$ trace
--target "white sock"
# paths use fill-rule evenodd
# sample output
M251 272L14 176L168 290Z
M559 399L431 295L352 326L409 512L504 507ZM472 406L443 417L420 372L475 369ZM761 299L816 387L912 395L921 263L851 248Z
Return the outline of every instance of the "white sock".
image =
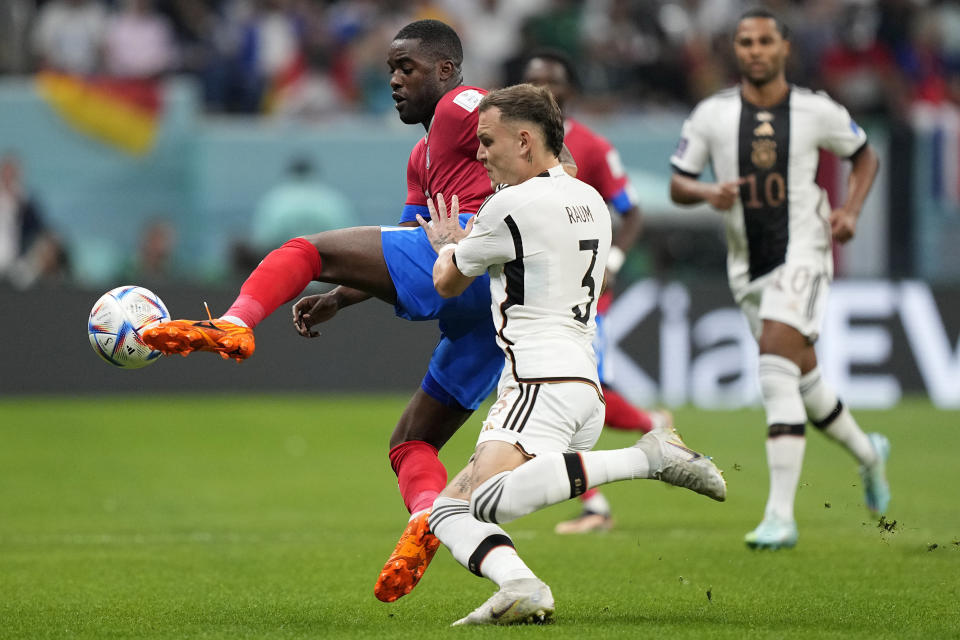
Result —
M784 520L793 520L795 496L800 477L805 446L804 430L807 417L799 387L800 368L789 359L770 354L761 354L759 358L759 378L768 427L766 447L770 479L770 488L765 513L766 517L772 515Z
M580 454L586 475L589 488L616 481L636 479L650 479L650 465L646 453L637 447L628 447L622 449L589 451Z
M805 425L807 417L799 387L800 381L800 368L789 359L770 354L761 354L759 358L759 379L764 407L768 425L785 425L790 426Z
M579 453L552 453L542 454L512 470L498 473L474 489L470 502L471 514L477 519L486 522L506 523L544 507L578 496L589 488L614 481L649 477L649 464L646 454L639 448L631 447L627 449L594 451Z
M429 520L429 526L434 535L447 547L458 562L476 575L487 577L501 587L504 581L536 577L518 555L512 541L503 529L495 524L479 521L470 516L468 501L440 496L435 500Z
M225 315L220 317L219 319L228 322L244 327L248 326L244 321L237 317L229 315Z
M611 507L609 502L603 494L598 491L588 499L583 502L584 510L593 513L609 517L611 514Z
M794 520L794 506L795 496L800 477L805 446L805 438L785 435L767 439L766 448L770 480L770 489L765 510L765 516L773 515L782 520L790 521Z
M877 454L868 437L858 425L850 412L837 397L833 390L823 382L819 368L815 368L800 378L800 388L808 419L825 434L846 448L862 465L870 466L877 462Z
M422 514L430 510L432 506L429 508L423 509L419 511L411 513L410 517L408 518L408 522L413 520L418 517Z

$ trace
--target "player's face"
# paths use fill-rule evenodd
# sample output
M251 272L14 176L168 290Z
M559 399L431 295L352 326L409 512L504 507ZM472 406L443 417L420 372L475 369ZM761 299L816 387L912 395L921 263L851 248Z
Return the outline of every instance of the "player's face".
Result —
M548 88L553 94L562 110L571 92L571 86L564 66L557 62L540 58L532 58L524 69L523 82Z
M476 158L482 163L490 178L492 187L502 184L517 184L522 181L523 168L526 163L524 159L524 151L517 130L502 121L499 108L492 107L480 112L477 134L480 143Z
M790 47L789 41L785 40L777 30L775 20L768 18L746 18L739 23L734 39L734 50L742 77L753 85L762 86L777 78L783 74Z
M431 59L420 50L418 39L399 39L391 43L387 61L390 72L390 85L400 119L406 124L428 123L432 117L437 103L444 93L439 76L439 63Z

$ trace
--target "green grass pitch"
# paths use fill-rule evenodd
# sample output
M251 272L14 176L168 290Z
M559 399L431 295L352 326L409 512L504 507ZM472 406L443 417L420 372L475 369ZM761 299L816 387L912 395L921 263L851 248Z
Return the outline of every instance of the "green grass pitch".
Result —
M608 486L618 526L608 534L573 537L554 536L552 525L579 512L577 503L560 504L506 526L529 565L551 585L557 602L556 623L546 627L448 629L493 592L493 584L468 574L443 548L415 592L389 606L373 598L372 583L407 519L386 457L387 439L406 398L371 396L9 398L0 400L0 638L432 638L501 636L551 638L960 638L960 416L915 400L885 412L856 412L861 424L890 436L893 499L887 527L867 517L853 460L811 429L797 506L800 540L795 550L751 553L741 539L761 517L767 486L761 411L711 412L686 408L675 413L688 445L713 455L729 479L729 499L723 504L649 480ZM475 416L442 453L450 472L461 466L472 449L480 418ZM598 446L611 449L633 443L634 435L608 430Z

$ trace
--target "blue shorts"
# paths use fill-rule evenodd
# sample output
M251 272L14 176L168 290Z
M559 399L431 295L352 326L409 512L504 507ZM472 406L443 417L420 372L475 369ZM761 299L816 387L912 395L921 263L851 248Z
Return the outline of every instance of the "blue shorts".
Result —
M608 341L605 329L605 314L598 312L595 317L596 329L593 345L597 360L599 380L603 386L607 385L612 377L607 369L605 354Z
M437 256L423 229L416 227L381 227L382 252L397 293L396 316L410 320L438 320L442 336L432 355L422 387L430 396L450 406L451 398L464 409L475 410L496 387L504 362L504 355L496 343L492 318L488 275L477 277L464 293L454 298L442 298L434 289L432 271ZM463 226L471 216L463 213L460 221Z

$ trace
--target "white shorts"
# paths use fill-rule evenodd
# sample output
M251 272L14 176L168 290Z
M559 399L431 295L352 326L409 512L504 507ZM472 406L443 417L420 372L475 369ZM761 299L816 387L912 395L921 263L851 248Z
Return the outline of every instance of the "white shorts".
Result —
M804 264L783 264L767 274L749 283L738 291L733 291L734 297L748 321L752 333L759 341L763 320L771 320L781 322L795 328L813 344L818 338L831 282L831 275L821 267Z
M597 442L604 422L605 408L598 389L588 383L572 382L540 383L536 384L518 383L511 379L502 379L497 399L491 408L483 424L478 443L496 440L518 445L524 452L532 456L552 452L589 451Z

